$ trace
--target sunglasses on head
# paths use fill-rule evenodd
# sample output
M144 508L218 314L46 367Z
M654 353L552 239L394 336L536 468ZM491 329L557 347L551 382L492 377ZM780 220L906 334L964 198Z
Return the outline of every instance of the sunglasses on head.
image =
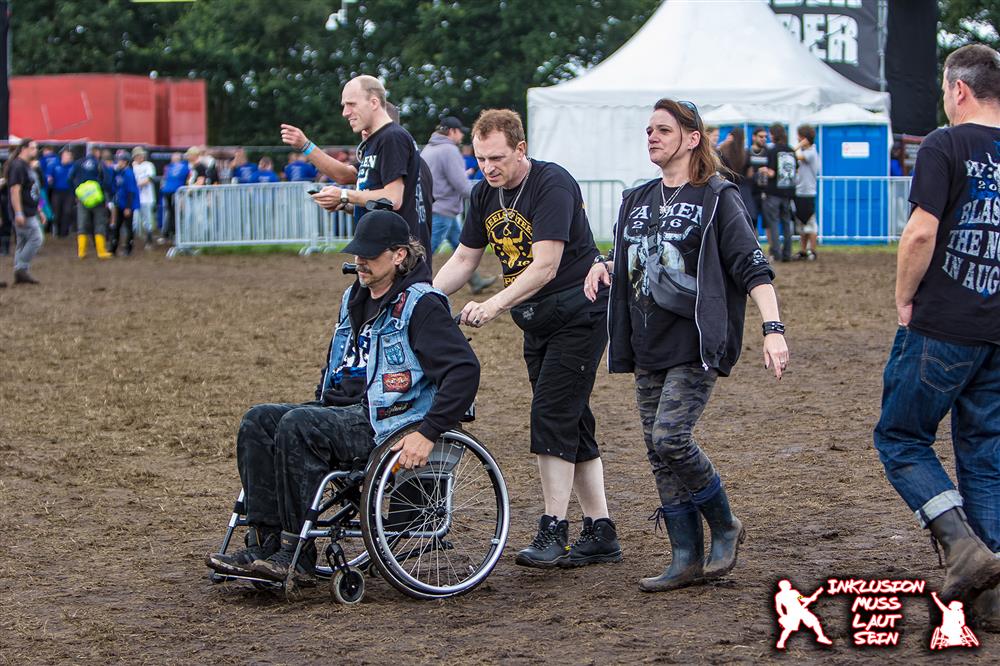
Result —
M694 116L696 125L700 128L702 124L699 112L697 106L693 102L684 100L678 100L677 104L686 108L692 112Z

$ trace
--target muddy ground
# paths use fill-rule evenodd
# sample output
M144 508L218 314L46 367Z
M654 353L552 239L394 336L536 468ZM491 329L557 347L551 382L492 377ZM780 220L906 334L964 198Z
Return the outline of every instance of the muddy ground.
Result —
M512 495L511 537L503 559L485 585L465 597L441 602L414 602L376 578L359 607L338 607L321 587L293 604L239 585L209 584L202 557L219 543L237 487L233 440L241 414L256 402L310 399L345 279L340 272L341 256L204 256L167 260L159 249L106 263L76 260L68 242L48 242L33 272L44 284L0 290L0 662L5 663L454 663L801 662L1000 660L1000 636L982 633L978 653L930 654L927 598L906 599L900 648L860 651L852 647L848 599L821 597L814 606L835 646L821 649L806 628L791 637L786 655L773 651L778 629L771 607L777 579L788 576L806 595L829 577L924 577L935 590L943 577L926 537L885 479L870 439L878 412L882 369L896 324L891 300L895 258L890 253L822 253L819 262L778 265L778 285L793 361L780 384L761 368L759 318L751 307L743 359L731 378L720 381L697 433L728 485L734 507L749 529L737 570L721 583L658 595L640 594L636 579L658 572L668 562L665 538L646 520L657 502L640 436L630 377L600 372L593 398L605 458L608 492L626 555L624 563L544 574L513 565L513 552L529 540L541 508L535 465L527 450L528 390L518 331L507 316L471 334L484 368L474 432L489 445L503 467ZM573 503L571 531L579 530L579 508ZM3 258L0 269L9 280L10 260Z

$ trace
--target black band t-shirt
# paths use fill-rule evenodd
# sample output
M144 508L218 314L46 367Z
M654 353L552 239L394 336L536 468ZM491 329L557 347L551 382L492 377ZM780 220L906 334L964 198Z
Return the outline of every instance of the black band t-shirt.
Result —
M911 327L932 337L960 343L1000 345L1000 188L1000 128L968 123L936 130L925 138L918 152L909 201L938 218L939 222L934 250L930 264L915 294Z
M19 158L15 158L10 165L8 173L8 189L13 186L20 185L22 211L26 217L32 217L37 215L40 196L40 183L37 176L25 161Z
M501 264L505 288L510 285L532 262L532 242L548 240L563 241L565 245L556 276L532 298L542 297L572 287L582 288L584 280L598 252L586 214L579 185L567 171L557 164L532 159L529 173L518 187L503 192L506 214L500 204L499 188L492 187L483 179L472 189L469 215L461 232L460 243L475 250L491 244Z
M410 133L397 123L390 122L370 135L357 149L358 161L357 190L377 190L402 177L404 188L401 208L397 211L408 223L411 236L420 240L429 253L430 243L430 229L424 206L424 191L420 179L420 159L416 144ZM355 224L368 211L362 206L355 206Z
M687 184L681 188L653 187L646 198L639 200L627 214L621 249L615 251L627 253L629 284L628 290L632 335L631 341L636 366L648 370L663 370L682 364L700 360L698 331L694 321L661 308L654 302L649 289L646 271L647 249L647 236L656 230L655 246L662 264L667 267L682 270L689 275L696 276L703 227L702 212L706 186L697 187Z
M774 177L768 177L765 191L768 195L789 198L793 198L795 194L797 159L793 149L786 144L776 144L767 151L767 167L775 172Z

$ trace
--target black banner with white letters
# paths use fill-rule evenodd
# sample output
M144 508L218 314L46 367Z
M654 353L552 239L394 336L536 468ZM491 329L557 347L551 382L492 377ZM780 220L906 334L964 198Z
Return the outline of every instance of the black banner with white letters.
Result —
M770 0L771 7L785 27L816 56L845 77L869 89L879 90L880 69L878 0Z

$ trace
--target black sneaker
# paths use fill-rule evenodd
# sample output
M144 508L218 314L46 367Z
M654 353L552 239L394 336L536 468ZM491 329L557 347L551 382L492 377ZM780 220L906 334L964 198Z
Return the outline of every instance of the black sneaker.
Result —
M279 532L274 530L266 531L259 528L250 528L245 537L245 548L235 552L226 554L220 553L209 553L206 557L206 565L217 572L225 575L246 576L254 575L251 566L255 560L268 558L276 552L280 546Z
M540 518L538 531L530 546L518 552L515 559L515 563L522 566L541 568L550 568L559 566L569 558L568 533L568 522L564 520L559 521L554 516L544 515Z
M595 520L585 516L580 536L570 549L568 559L560 564L565 567L574 567L600 563L610 563L622 561L622 551L618 541L614 522L606 518Z
M263 559L257 559L250 567L252 574L270 580L282 582L287 578L289 568L293 559L299 538L298 534L281 531L281 547L267 558ZM295 580L300 584L307 584L315 582L313 571L316 561L316 549L315 542L311 539L302 546L295 569Z

